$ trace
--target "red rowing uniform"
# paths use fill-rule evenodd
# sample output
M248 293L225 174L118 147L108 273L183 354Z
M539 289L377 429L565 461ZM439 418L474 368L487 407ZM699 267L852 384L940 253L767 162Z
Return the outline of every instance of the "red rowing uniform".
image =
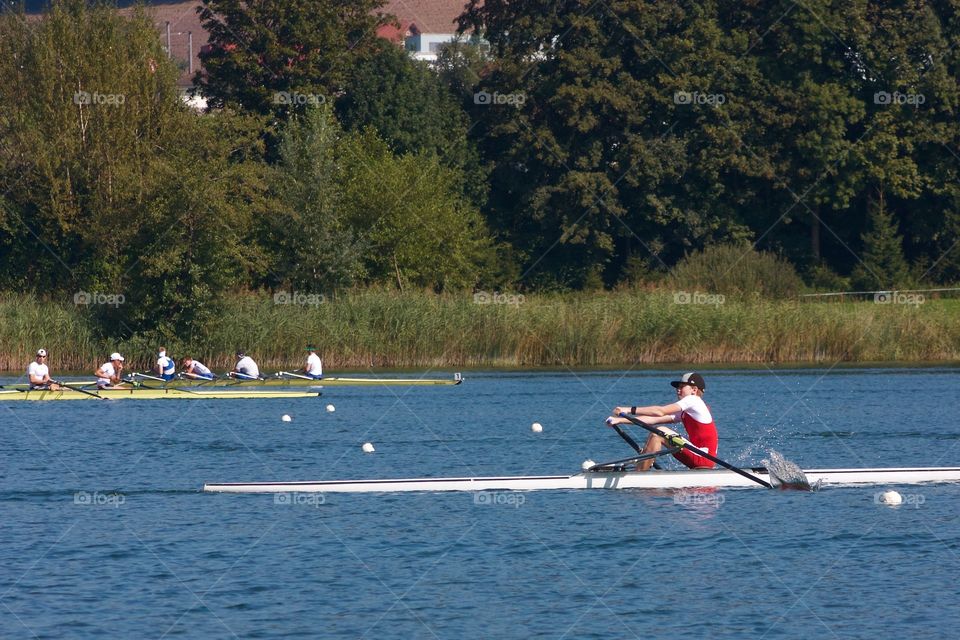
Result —
M691 395L680 399L677 403L681 408L681 412L674 414L674 422L682 422L687 435L687 439L695 446L716 457L718 449L718 433L710 411L700 396ZM714 468L715 462L696 454L693 450L685 448L673 454L676 459L689 468Z

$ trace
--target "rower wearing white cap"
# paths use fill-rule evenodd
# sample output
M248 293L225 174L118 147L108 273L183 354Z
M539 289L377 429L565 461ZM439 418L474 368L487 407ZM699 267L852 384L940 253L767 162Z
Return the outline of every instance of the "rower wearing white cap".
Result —
M94 374L97 378L97 388L102 389L118 385L122 383L121 375L123 368L124 357L119 353L115 352L110 355L110 361L100 366Z
M153 371L166 381L170 381L174 379L175 373L175 363L173 359L167 356L165 348L161 346L158 350L158 358Z
M230 373L231 376L238 379L255 380L260 379L259 368L257 364L251 357L246 355L242 350L238 350L236 356L238 360L234 368Z
M42 348L37 351L35 361L31 362L28 368L27 372L29 380L30 389L43 389L58 390L62 387L50 378L47 362L48 352Z

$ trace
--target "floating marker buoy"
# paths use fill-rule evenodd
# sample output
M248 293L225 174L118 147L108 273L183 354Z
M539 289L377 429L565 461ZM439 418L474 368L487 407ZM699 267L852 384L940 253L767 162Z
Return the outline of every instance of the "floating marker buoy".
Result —
M543 427L541 423L537 422L534 422L531 426L531 430L535 433L540 433L543 431Z
M330 404L326 405L326 411L329 412L333 412L336 410L334 405L333 404Z
M366 453L371 453L375 452L375 449L371 442L367 442L362 445L362 451Z
M583 462L581 466L582 470L586 471L592 467L596 464L593 460L588 459Z
M890 490L883 493L879 496L879 502L889 505L898 505L902 504L903 500L902 496L896 491Z
M284 414L281 418L282 421L285 422L290 422L292 421L292 417L290 415L286 414Z

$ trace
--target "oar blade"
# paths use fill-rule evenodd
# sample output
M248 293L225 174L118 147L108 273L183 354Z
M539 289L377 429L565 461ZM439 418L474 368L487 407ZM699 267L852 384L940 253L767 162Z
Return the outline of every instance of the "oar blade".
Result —
M768 473L773 488L784 490L815 491L819 489L819 484L811 485L805 474L799 465L785 458L778 452L771 449L769 453L770 458L763 461Z

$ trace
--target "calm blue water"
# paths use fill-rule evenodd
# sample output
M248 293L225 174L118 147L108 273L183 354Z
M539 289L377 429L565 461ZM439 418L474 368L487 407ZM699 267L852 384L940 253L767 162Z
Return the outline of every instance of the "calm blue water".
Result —
M631 451L601 421L615 404L670 401L669 373L602 373L471 374L459 388L330 389L318 400L11 403L0 405L0 506L0 637L5 638L313 638L640 638L953 637L960 624L960 493L958 485L899 487L910 503L895 509L875 503L876 488L827 489L815 494L730 489L683 502L674 492L583 491L512 494L508 504L476 504L473 494L328 495L311 503L275 504L273 496L202 494L204 481L290 480L443 475L573 473L587 456L597 461L628 456ZM721 430L721 458L754 465L773 447L803 466L958 465L960 375L953 370L769 371L708 372L708 398ZM374 442L376 454L362 454L360 444ZM543 434L530 433L532 421L544 423Z

